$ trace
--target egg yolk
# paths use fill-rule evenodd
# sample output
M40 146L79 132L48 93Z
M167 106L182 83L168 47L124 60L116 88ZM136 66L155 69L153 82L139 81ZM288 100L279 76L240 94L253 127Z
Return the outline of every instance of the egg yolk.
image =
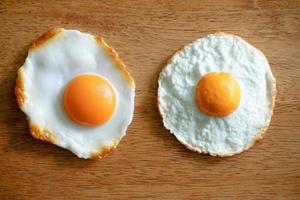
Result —
M109 120L112 116L114 112L116 105L116 96L115 91L112 85L105 79L100 76L91 74L85 74L74 78L69 82L64 91L63 102L65 111L72 120L82 125L91 126L97 126L104 123Z
M197 105L200 110L208 115L218 117L222 117L230 114L239 106L241 94L239 85L235 78L229 73L225 72L210 72L200 79L197 85L196 90L195 97L195 101Z

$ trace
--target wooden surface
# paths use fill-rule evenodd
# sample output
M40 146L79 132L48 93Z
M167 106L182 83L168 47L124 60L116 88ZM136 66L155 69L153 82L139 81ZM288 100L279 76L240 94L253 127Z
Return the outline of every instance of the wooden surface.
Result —
M96 199L138 199L296 199L300 199L300 57L300 8L299 1L229 1L225 0L215 1L166 1L162 0L150 1L60 1L2 1L0 3L0 50L1 54L0 69L0 199ZM103 36L118 52L136 81L136 102L134 119L124 139L113 153L104 159L98 161L82 160L65 150L33 139L29 134L25 116L17 107L13 91L16 71L26 57L28 45L37 37L52 27L73 28ZM268 58L274 74L277 79L278 94L274 115L267 136L264 141L248 151L230 158L217 158L197 154L186 149L170 134L164 128L156 107L157 78L159 72L168 58L178 49L190 41L217 31L222 31L239 35L263 51Z

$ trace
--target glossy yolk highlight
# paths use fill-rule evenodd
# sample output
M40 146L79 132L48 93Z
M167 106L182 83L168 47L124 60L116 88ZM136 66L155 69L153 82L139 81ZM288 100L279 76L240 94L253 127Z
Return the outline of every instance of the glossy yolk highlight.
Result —
M110 119L114 112L116 105L116 95L113 86L105 79L99 76L91 74L86 74L73 78L66 87L64 93L63 102L65 110L70 118L74 121L82 125L93 126L97 126L104 123Z
M208 115L218 117L222 117L230 114L239 106L241 93L240 92L240 88L238 83L234 77L230 73L222 72L210 72L201 79L199 81L196 88L195 101L197 105L200 110Z

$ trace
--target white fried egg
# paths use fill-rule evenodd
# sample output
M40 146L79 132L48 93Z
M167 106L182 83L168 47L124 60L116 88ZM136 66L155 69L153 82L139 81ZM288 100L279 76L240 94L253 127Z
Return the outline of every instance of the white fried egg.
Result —
M128 72L115 51L104 42L102 38L74 30L68 30L56 28L45 33L30 46L26 60L24 64L18 71L18 75L16 83L15 91L19 105L27 116L30 126L30 132L35 138L50 142L56 145L71 151L79 157L84 158L101 158L114 149L125 134L128 126L132 121L134 106L135 84L133 79Z
M275 79L272 74L270 67L266 58L263 53L246 42L242 39L236 36L222 33L216 33L199 39L189 44L175 54L163 69L159 76L158 101L159 109L163 119L164 126L183 144L188 148L197 152L220 156L230 156L241 152L251 147L257 140L262 138L262 135L266 130L270 122L275 103L276 89Z

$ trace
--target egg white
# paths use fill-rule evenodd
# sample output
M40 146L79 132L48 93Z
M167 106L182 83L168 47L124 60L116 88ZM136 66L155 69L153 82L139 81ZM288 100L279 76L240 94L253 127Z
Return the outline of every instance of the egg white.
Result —
M256 140L260 139L267 128L270 122L275 102L276 88L275 79L272 73L268 62L263 53L249 44L239 37L232 35L221 33L216 33L199 39L189 44L175 54L161 72L158 81L159 85L158 92L158 106L163 119L163 124L179 141L190 149L202 153L208 153L212 155L224 156L228 156L239 153L251 147ZM241 89L241 99L239 107L234 112L227 116L222 118L209 116L201 112L196 105L194 98L196 85L201 78L209 72L230 72L237 80Z
M98 153L111 147L115 147L126 133L127 128L133 118L135 88L134 81L129 82L127 76L132 79L128 73L124 73L118 65L120 61L118 57L113 57L110 52L99 43L94 36L74 30L67 30L61 29L61 32L55 35L39 47L34 49L29 50L28 55L22 69L22 73L24 88L24 103L21 107L27 116L30 123L38 127L42 131L47 131L53 139L50 141L54 144L71 151L79 157L84 158L91 158ZM65 112L63 107L62 98L64 89L70 80L77 76L86 73L91 73L99 75L108 80L113 86L117 95L117 106L113 115L108 122L96 127L88 127L80 125L72 121Z

